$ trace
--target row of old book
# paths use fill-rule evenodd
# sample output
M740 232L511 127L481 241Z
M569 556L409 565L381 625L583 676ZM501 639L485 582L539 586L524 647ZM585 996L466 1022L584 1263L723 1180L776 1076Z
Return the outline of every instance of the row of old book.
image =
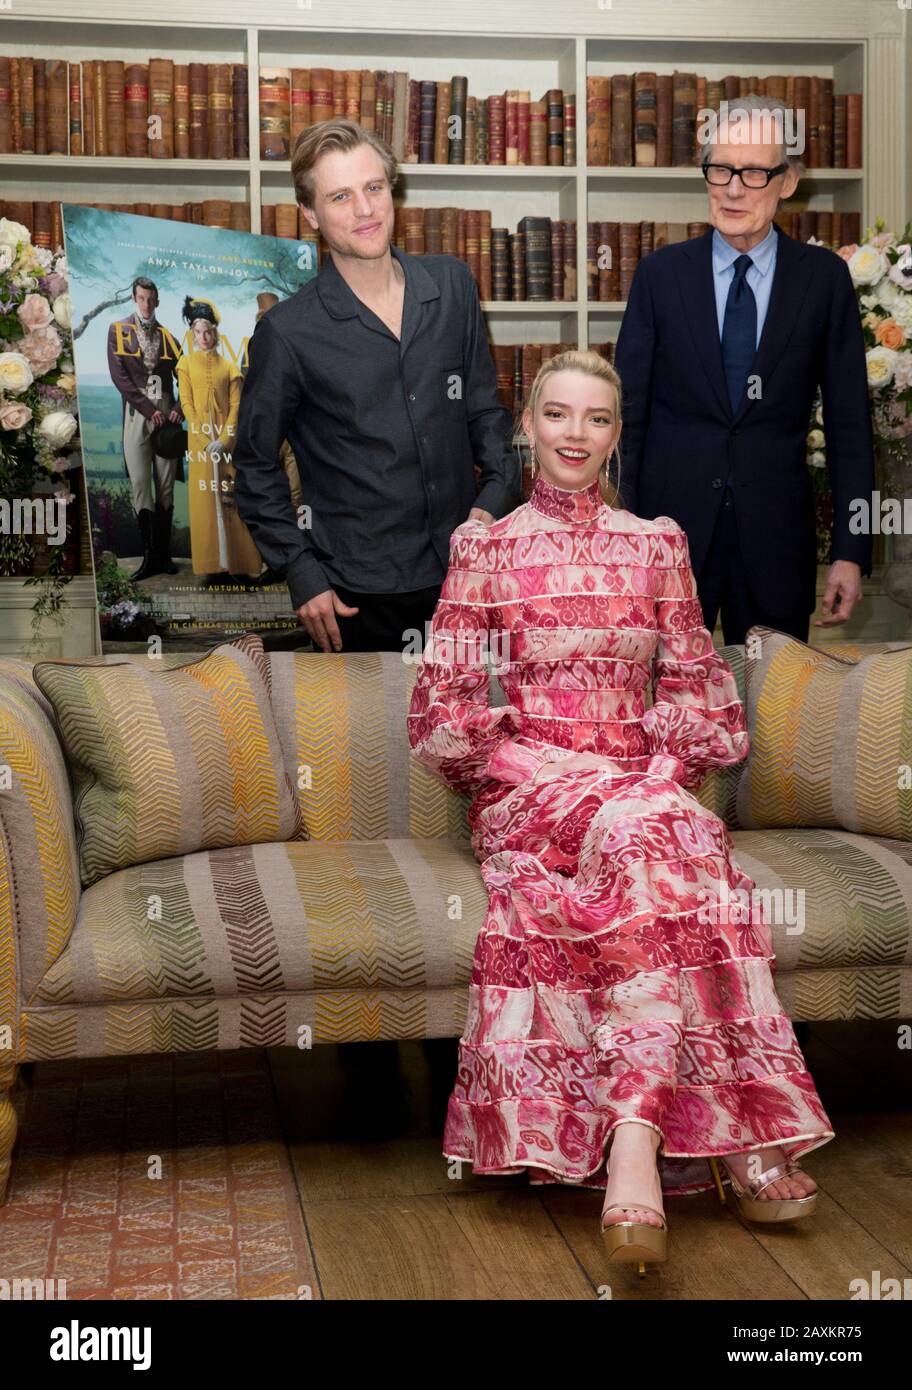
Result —
M419 80L399 71L271 68L261 69L259 95L261 159L287 161L301 131L323 120L344 115L383 137L401 163L576 166L576 97L555 87L533 102L530 91L513 89L483 97L468 94L468 77L456 75L449 81Z
M587 163L591 166L690 167L700 155L707 132L706 112L719 113L725 101L735 122L737 99L753 93L784 105L793 118L794 153L800 156L807 168L860 168L862 163L862 93L834 93L834 78L800 75L758 77L730 75L717 81L693 72L676 72L669 76L648 72L587 77L586 110ZM730 143L746 143L734 126Z
M198 159L249 158L248 69L243 63L177 63L161 56L142 63L113 59L74 61L0 55L0 152ZM576 166L576 97L555 87L533 102L529 91L513 89L486 96L469 95L467 77L456 75L449 81L426 81L388 70L266 67L259 74L259 154L264 161L287 160L301 131L320 121L343 115L380 134L401 163ZM586 154L588 166L691 167L701 151L702 115L753 91L782 102L804 120L803 158L807 167L859 168L862 156L862 94L835 94L833 78L804 75L710 79L696 73L639 73L587 77Z
M167 58L152 58L146 63L113 59L76 62L0 55L0 153L21 153L164 158L225 159L249 157L248 72L246 65L198 62L181 64Z
M394 218L394 242L410 254L448 253L466 262L475 278L481 300L493 302L573 302L578 297L576 221L530 216L521 219L516 232L492 226L488 209L434 208L397 208ZM704 234L709 223L588 221L587 225L586 288L588 302L625 302L639 259L668 244ZM180 205L152 204L90 204L95 207L243 231L250 231L250 204L208 200ZM775 219L786 233L802 241L812 238L835 247L860 240L859 212L783 211ZM56 249L63 246L60 202L0 202L0 215L30 227L35 245ZM297 204L265 205L261 208L262 233L314 242L316 263L322 263L323 242L305 221Z
M490 344L491 352L495 368L497 389L501 403L510 411L517 429L521 426L521 413L530 393L536 375L543 362L564 351L575 350L578 346L576 341L550 343ZM592 350L596 351L613 363L614 343L610 341L603 344L591 344Z

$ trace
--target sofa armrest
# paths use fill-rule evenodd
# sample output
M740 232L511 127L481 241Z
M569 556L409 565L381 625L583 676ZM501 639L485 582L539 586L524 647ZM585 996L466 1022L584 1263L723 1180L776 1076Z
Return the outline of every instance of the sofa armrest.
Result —
M0 1090L7 1062L15 1061L19 1011L66 946L75 922L81 890L78 865L70 775L53 723L51 707L31 679L29 663L7 659L0 662Z

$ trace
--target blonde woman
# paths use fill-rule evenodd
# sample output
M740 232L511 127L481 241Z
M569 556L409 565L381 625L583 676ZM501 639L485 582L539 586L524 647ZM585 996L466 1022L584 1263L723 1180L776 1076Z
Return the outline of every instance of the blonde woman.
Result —
M533 452L534 486L530 500L491 525L469 519L452 533L450 563L414 688L407 722L413 753L456 789L473 795L468 819L490 902L476 946L468 1016L444 1136L445 1156L470 1161L477 1173L528 1173L533 1183L564 1182L605 1189L602 1223L609 1259L644 1262L667 1258L663 1192L723 1191L720 1159L745 1216L772 1223L807 1215L817 1202L814 1182L795 1161L834 1135L773 982L774 959L769 925L755 907L741 917L729 902L756 901L723 822L690 794L710 769L739 763L749 750L744 714L732 671L715 650L703 622L684 530L669 516L646 521L619 507L607 473L622 429L620 381L611 365L596 353L573 351L549 359L535 378L523 424ZM505 707L489 708L487 653L506 694Z
M243 377L237 365L220 353L218 332L219 314L210 300L187 296L181 312L191 331L192 346L178 361L177 376L181 406L188 424L188 482L192 572L205 575L210 583L225 582L253 585L262 568L262 559L234 503L235 475L232 460Z

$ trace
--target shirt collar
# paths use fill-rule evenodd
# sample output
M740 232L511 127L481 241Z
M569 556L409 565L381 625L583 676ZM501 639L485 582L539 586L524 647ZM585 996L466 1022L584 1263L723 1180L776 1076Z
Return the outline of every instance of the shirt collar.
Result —
M748 253L760 275L766 275L770 270L777 245L778 234L775 223L771 223L768 233L761 242L754 246ZM729 244L715 227L712 239L713 272L719 273L729 268L743 253Z
M334 318L348 318L356 315L365 307L337 269L331 255L327 253L317 279L317 289L325 308ZM420 263L420 257L408 255L391 243L390 248L391 255L402 265L408 294L422 301L438 298L440 291L429 273Z
M536 478L529 500L531 506L540 513L555 519L570 522L579 522L593 519L605 505L597 477L588 487L581 489L565 489L547 482L540 472Z

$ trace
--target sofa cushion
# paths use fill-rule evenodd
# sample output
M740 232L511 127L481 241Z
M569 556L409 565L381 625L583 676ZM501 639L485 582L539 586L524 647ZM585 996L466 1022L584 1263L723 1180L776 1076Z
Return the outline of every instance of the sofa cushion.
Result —
M189 663L159 671L153 661L102 665L68 661L36 663L33 677L52 705L75 785L74 809L82 884L87 887L115 869L208 848L305 835L300 809L286 773L270 701L268 657L257 634L246 634Z
M485 887L471 850L445 839L400 839L337 842L289 841L221 848L132 866L105 877L84 891L69 946L48 971L33 1002L47 1005L317 991L388 990L419 991L469 984L474 944L488 903Z
M747 634L746 701L751 752L737 794L737 819L743 828L797 827L836 827L859 833L905 839L912 837L912 648L909 642L815 648L779 632L758 625Z

